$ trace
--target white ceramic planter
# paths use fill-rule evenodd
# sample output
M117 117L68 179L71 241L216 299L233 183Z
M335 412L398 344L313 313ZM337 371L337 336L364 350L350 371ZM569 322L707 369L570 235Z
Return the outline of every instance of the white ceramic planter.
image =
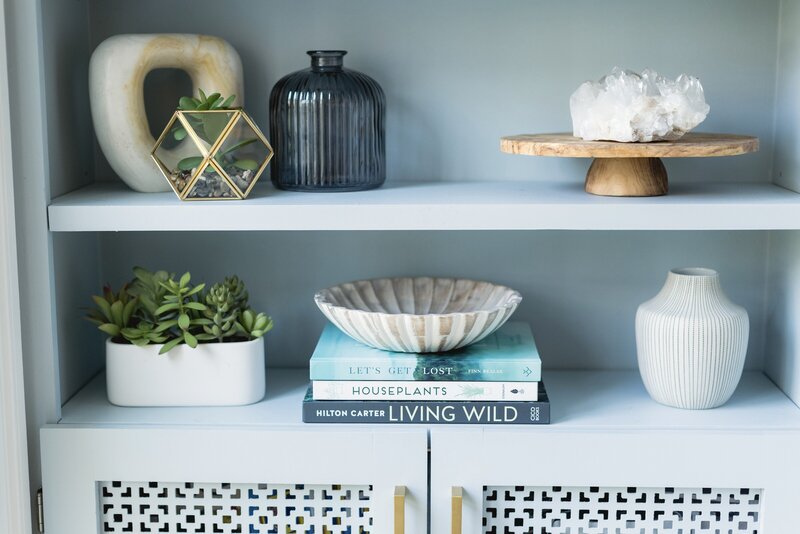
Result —
M163 355L158 355L161 345L149 345L141 348L134 345L106 342L106 377L108 398L111 403L121 406L229 406L250 404L261 400L265 393L265 354L263 337L252 341L240 342L199 344L195 350L185 345L180 345Z
M697 267L671 270L664 286L656 296L639 307L636 316L636 338L639 369L646 388L651 397L659 403L684 409L704 409L717 407L727 402L735 390L741 377L746 355L749 333L749 319L745 309L731 302L722 291L717 271Z

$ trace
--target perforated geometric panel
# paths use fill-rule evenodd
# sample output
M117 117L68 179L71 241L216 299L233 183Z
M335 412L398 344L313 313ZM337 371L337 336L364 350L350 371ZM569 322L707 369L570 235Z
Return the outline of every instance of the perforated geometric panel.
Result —
M294 485L260 484L125 482L98 482L98 498L100 517L99 533L154 533L293 534L369 534L373 522L370 507L373 487L366 485Z
M761 534L762 489L674 488L654 488L491 486L483 486L483 518L484 534L736 534Z

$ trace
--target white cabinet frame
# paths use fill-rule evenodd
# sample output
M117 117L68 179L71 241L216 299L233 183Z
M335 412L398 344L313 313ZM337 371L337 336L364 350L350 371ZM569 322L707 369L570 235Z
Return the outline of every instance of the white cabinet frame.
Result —
M228 427L222 431L212 428L128 427L92 428L69 425L50 425L42 430L42 460L44 480L45 522L48 534L90 534L99 531L97 481L131 481L259 483L282 484L372 484L372 509L375 533L394 533L395 487L405 486L405 533L414 534L427 532L427 434L424 429L382 430L343 428L331 431L285 428Z
M800 502L800 463L795 459L800 446L800 433L794 431L754 433L731 431L561 431L554 429L453 429L431 429L431 533L451 533L451 496L453 487L463 488L463 534L482 533L483 485L517 486L524 485L541 486L672 487L759 488L763 489L763 524L768 534L778 534L795 531L797 527L797 507Z
M13 176L11 119L8 113L0 113L0 532L27 534L31 532L31 513L24 397L22 348L18 334L20 330L19 283L17 263ZM0 109L9 110L10 106L6 35L5 9L0 9Z

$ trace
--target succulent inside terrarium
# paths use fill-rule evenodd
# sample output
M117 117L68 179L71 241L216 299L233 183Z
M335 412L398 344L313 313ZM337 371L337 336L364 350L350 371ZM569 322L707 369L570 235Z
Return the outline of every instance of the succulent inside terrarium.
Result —
M234 114L224 112L236 109L231 107L235 99L235 95L224 97L217 93L208 94L199 89L199 97L184 96L180 98L178 108L196 136L195 141L199 141L208 152L225 132ZM259 141L247 124L240 120L234 124L213 156L214 161L236 185L242 191L246 191L254 179L260 163L247 147ZM229 198L237 196L228 184L210 163L203 170L188 195L191 198ZM170 176L174 186L180 193L189 184L197 169L203 162L204 158L199 152L195 155L184 157L178 161ZM171 130L172 137L179 142L191 135L180 121L176 121Z

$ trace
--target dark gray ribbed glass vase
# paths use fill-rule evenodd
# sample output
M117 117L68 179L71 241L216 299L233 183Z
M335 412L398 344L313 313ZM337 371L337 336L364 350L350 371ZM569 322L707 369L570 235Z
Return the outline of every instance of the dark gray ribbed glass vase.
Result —
M275 154L271 168L273 184L278 188L299 191L355 191L379 187L385 180L385 98L381 87L371 78L361 73L343 68L343 57L347 51L309 51L312 67L288 75L277 82L270 95L270 137Z

